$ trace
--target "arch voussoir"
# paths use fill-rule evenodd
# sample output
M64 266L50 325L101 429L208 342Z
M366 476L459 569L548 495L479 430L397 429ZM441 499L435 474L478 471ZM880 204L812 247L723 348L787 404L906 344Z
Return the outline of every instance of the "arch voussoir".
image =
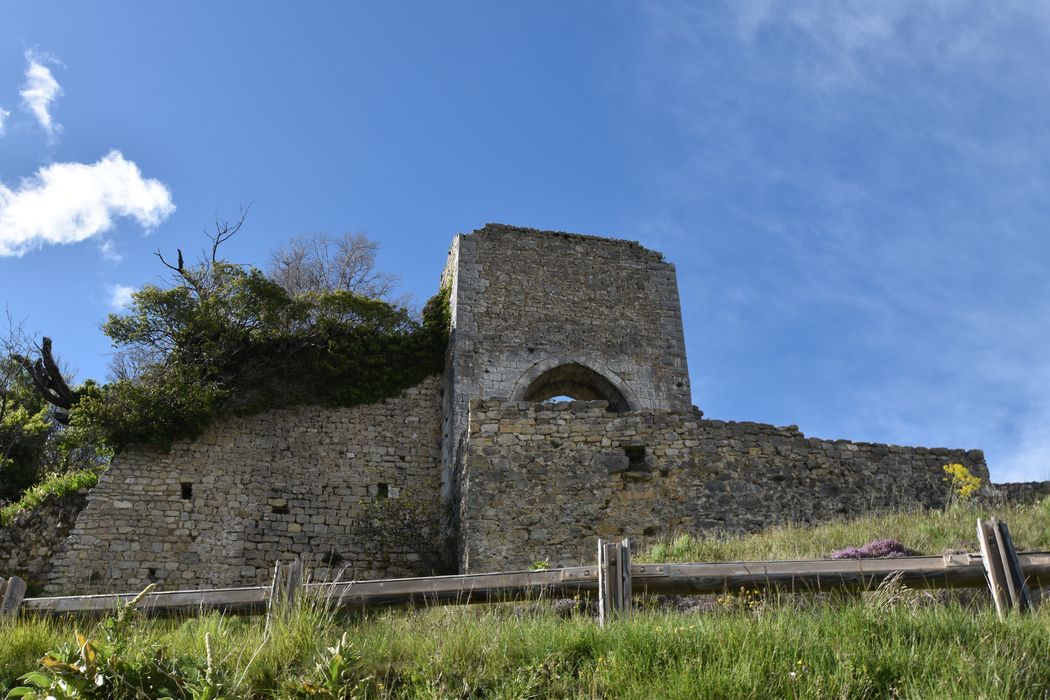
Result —
M511 398L516 401L542 401L557 396L568 396L581 400L607 400L610 410L621 412L640 410L640 403L634 392L610 369L591 360L566 357L552 357L538 362L523 373L515 384Z

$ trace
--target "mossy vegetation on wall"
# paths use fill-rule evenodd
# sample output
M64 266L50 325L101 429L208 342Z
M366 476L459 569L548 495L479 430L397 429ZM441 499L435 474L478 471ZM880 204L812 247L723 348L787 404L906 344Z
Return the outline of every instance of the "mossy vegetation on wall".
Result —
M349 406L383 400L442 370L449 325L449 290L443 289L429 301L418 319L404 307L343 289L292 293L260 270L211 259L186 268L181 255L169 288L147 285L133 294L127 312L111 315L102 328L118 349L118 379L108 384L89 386L71 412L71 425L117 448L136 443L166 448L175 440L195 437L219 417L303 404Z
M225 265L213 273L217 277L214 295L191 295L182 287L164 290L149 285L134 294L130 312L111 316L103 328L118 346L142 353L152 350L163 333L170 348L162 361L147 363L139 372L86 393L72 412L72 426L99 434L112 445L146 444L166 448L176 439L193 438L221 415L257 413L269 409L304 404L348 406L375 402L394 395L441 371L448 330L448 290L442 290L426 304L421 319L414 319L405 308L343 290L292 296L257 270Z
M217 221L210 251L195 263L186 262L181 251L170 261L157 253L169 273L167 281L140 287L121 311L110 315L101 328L116 348L108 383L88 379L74 387L48 337L38 339L13 323L0 341L0 521L37 503L32 491L43 482L65 483L63 479L96 478L115 452L134 445L167 449L175 440L195 438L218 419L302 405L348 407L379 402L442 372L449 327L449 289L442 289L417 313L389 300L397 278L374 269L378 245L360 234L331 235L322 233L298 236L272 253L267 271L222 260L220 246L242 227L244 212L235 224Z

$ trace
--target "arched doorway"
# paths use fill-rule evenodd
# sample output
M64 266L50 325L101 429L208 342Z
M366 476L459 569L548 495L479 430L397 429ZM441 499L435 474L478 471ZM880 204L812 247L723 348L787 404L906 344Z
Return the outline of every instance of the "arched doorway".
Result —
M568 362L547 367L540 365L527 372L519 382L514 393L514 400L533 402L541 402L556 397L567 397L582 401L603 400L608 402L610 411L619 412L637 410L636 402L632 402L629 397L629 392L622 382L608 377L596 370L579 362Z

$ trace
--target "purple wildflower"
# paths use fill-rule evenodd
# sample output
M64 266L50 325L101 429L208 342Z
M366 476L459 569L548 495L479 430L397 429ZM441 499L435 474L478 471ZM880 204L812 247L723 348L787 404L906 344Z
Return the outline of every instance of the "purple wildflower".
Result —
M878 539L859 547L848 547L842 550L834 551L831 555L831 559L872 558L894 558L915 555L915 551L906 547L899 541L892 539Z

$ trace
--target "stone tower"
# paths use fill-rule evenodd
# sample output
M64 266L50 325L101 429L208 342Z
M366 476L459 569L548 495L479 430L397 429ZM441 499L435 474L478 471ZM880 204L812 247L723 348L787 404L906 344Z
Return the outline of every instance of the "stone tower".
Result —
M462 450L469 400L494 398L533 402L564 395L580 400L607 400L611 411L689 410L691 397L675 268L662 255L631 241L489 224L482 229L454 238L442 282L451 288L452 333L447 360L443 436L444 487L449 488Z

